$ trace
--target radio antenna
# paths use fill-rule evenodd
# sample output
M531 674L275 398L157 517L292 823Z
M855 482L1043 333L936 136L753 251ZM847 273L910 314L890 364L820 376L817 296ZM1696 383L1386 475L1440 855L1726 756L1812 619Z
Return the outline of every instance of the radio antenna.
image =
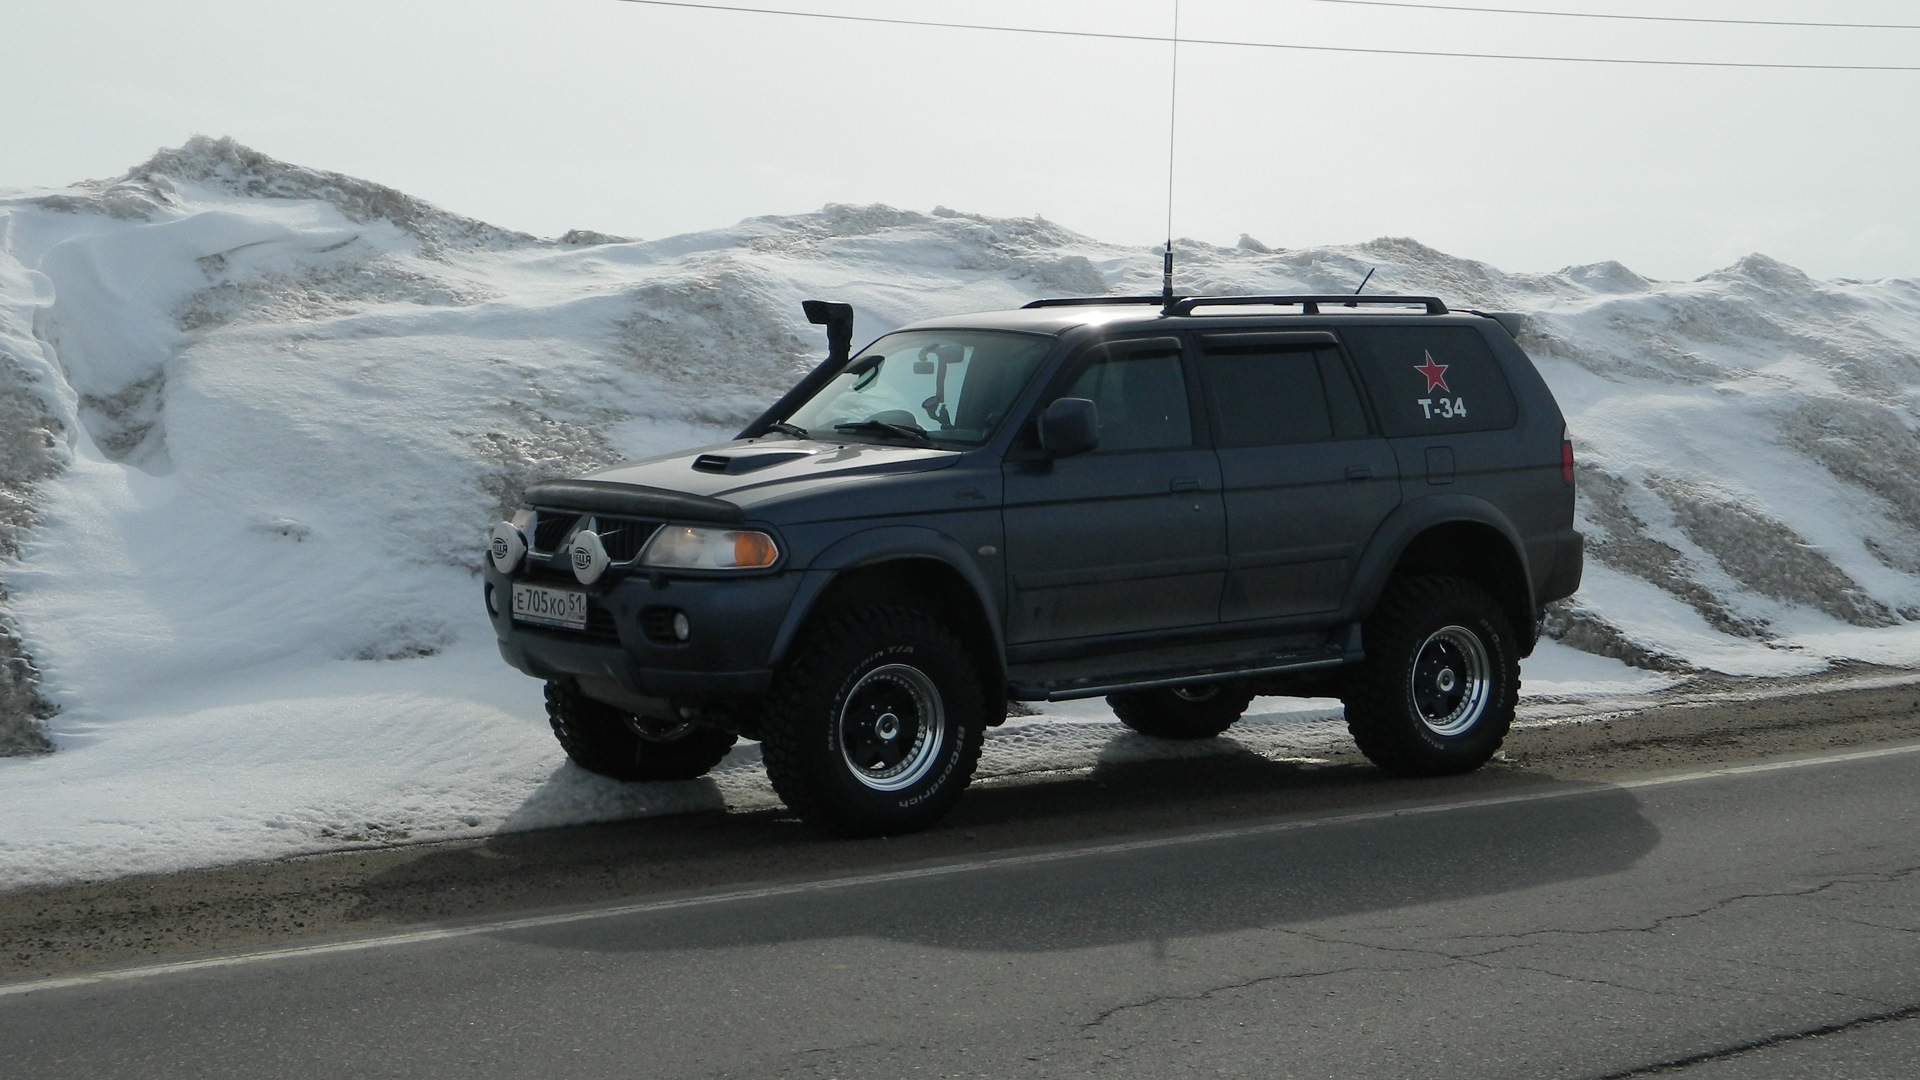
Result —
M1174 289L1174 251L1173 232L1174 176L1177 123L1177 86L1179 46L1179 18L1180 0L1173 0L1172 59L1170 81L1168 172L1167 191L1167 237L1163 260L1163 277L1162 306L1163 314L1170 314L1175 304Z
M1356 295L1360 294L1364 289L1374 274L1377 268L1369 268L1365 276L1353 292Z

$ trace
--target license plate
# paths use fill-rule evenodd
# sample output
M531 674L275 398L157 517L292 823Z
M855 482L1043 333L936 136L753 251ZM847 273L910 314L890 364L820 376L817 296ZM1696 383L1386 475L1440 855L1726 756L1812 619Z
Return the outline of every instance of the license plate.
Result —
M587 597L584 592L526 583L515 583L512 588L512 615L516 620L542 625L579 630L586 627L588 611Z

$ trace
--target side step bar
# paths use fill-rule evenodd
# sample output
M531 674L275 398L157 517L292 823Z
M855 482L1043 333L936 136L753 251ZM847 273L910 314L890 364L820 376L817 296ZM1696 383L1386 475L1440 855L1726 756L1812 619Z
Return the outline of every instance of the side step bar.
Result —
M1209 667L1087 673L1084 665L1043 664L1009 672L1008 698L1026 701L1061 701L1100 696L1115 693L1220 682L1312 671L1340 666L1358 659L1357 640L1347 645L1337 643L1295 653L1239 658L1224 664ZM1060 669L1073 669L1073 676Z

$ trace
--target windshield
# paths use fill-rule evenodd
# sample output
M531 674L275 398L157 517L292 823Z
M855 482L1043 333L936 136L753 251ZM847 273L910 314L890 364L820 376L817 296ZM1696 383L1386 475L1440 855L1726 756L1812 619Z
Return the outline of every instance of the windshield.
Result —
M882 337L850 361L844 369L786 418L786 428L798 427L819 440L850 437L978 446L994 431L1053 343L1051 337L990 331L958 330L954 331L907 331Z

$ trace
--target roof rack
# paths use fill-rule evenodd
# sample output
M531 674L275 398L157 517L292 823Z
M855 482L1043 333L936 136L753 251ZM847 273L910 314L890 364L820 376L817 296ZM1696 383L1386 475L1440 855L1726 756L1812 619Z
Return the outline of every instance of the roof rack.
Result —
M1197 308L1223 306L1299 306L1308 315L1321 314L1321 306L1356 308L1362 305L1403 307L1420 306L1427 315L1446 315L1450 311L1440 299L1428 296L1395 295L1311 294L1270 295L1188 296L1168 299L1160 296L1117 296L1037 299L1022 306L1028 309L1041 308L1114 305L1163 305L1167 315L1192 315Z
M1051 298L1036 299L1023 305L1023 309L1059 307L1147 304L1161 304L1165 299L1155 294L1154 296L1113 296L1091 297Z
M1450 311L1440 299L1431 296L1327 294L1297 294L1293 295L1194 297L1182 298L1167 306L1167 315L1192 315L1196 308L1222 306L1300 306L1306 315L1321 314L1321 305L1354 308L1361 305L1406 307L1419 306L1429 315L1446 315Z

